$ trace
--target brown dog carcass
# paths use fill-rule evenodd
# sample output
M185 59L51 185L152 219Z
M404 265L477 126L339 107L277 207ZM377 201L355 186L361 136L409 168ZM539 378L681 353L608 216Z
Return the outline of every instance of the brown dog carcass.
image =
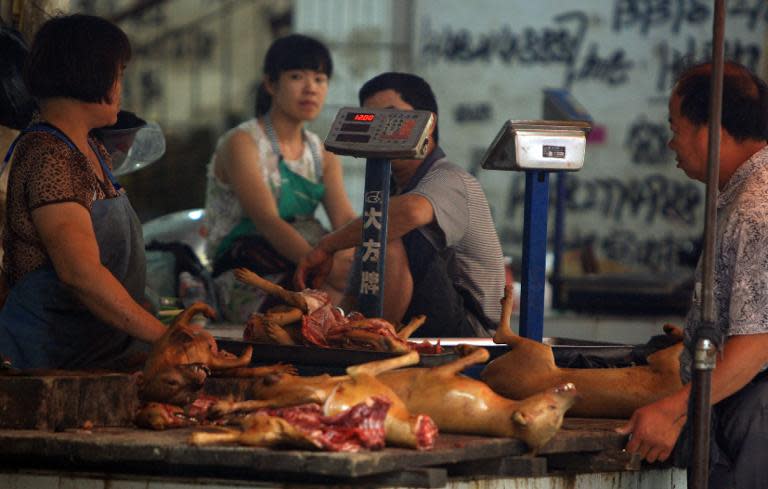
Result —
M327 375L312 377L299 377L279 374L265 377L257 381L252 393L256 399L248 401L221 401L212 407L211 414L219 416L239 412L309 403L322 404L324 416L334 416L346 411L358 404L370 402L371 398L378 397L388 399L391 404L385 420L386 439L388 443L399 446L423 449L431 448L437 433L437 427L429 417L421 414L412 415L403 402L391 389L377 379L377 375L385 371L417 363L420 357L416 351L393 358L350 367L347 370L347 375L334 377Z
M573 384L567 383L530 396L520 401L511 400L496 394L486 383L458 374L465 368L471 365L486 362L489 357L488 350L464 346L469 353L465 356L448 364L431 368L411 368L385 372L379 375L378 379L389 387L403 400L410 411L427 414L435 421L441 432L486 435L521 439L535 452L552 438L561 426L565 412L572 406L578 394Z
M435 347L428 344L409 342L408 338L423 324L426 318L422 316L416 316L406 325L398 331L392 324L382 318L366 318L355 311L346 317L330 301L328 295L320 291L309 289L299 292L289 291L246 269L235 270L235 275L238 280L262 290L283 300L287 305L274 308L263 314L253 313L246 324L243 335L244 340L290 345L305 344L328 348L332 347L404 353L415 350L425 353L436 353Z
M390 388L404 403L409 412L426 414L435 421L439 430L446 432L512 437L522 439L534 450L547 442L560 427L564 412L571 406L577 391L569 384L540 393L518 402L503 398L482 382L458 375L466 366L487 361L488 350L478 349L449 364L432 368L413 368L390 371L391 363L382 365L379 361L353 368L368 368L368 373ZM311 377L300 377L278 374L256 379L251 393L255 400L237 402L223 401L214 405L212 411L220 416L238 411L245 411L311 402L323 404L333 394L340 383L349 381L351 376L337 376L323 375Z
M389 400L374 396L366 402L360 403L345 411L333 416L325 416L319 404L313 403L252 413L244 417L241 423L242 431L230 430L215 432L195 432L190 436L189 443L196 445L206 445L233 441L245 445L265 447L282 446L337 451L357 451L362 448L371 449L382 449L385 444L385 421L387 412L391 404Z
M196 399L208 376L214 373L237 377L247 377L263 375L278 372L291 372L293 367L287 366L259 367L253 368L247 367L251 360L252 348L248 346L239 358L218 348L212 336L202 328L191 326L189 321L198 313L212 318L215 312L205 303L195 303L178 315L165 333L154 345L145 364L139 386L139 395L142 401L173 404L181 406L192 403Z
M514 334L510 326L510 317L512 309L512 296L507 286L503 302L502 316L494 339L494 343L505 343L510 346L510 351L490 362L481 374L481 378L497 392L512 399L520 399L566 382L573 382L578 388L580 396L569 412L569 416L586 417L627 418L638 408L673 393L682 387L679 375L679 356L683 346L679 343L656 352L648 356L646 365L621 368L597 368L593 369L561 368L556 366L552 350L549 346ZM679 330L672 327L664 327L668 335L680 336Z

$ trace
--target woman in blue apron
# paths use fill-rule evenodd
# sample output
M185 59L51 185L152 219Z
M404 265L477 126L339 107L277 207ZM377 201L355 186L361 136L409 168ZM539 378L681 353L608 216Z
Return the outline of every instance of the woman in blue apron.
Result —
M110 22L93 16L74 15L48 20L37 33L27 62L26 79L31 94L38 100L40 120L28 127L11 146L2 169L13 158L9 179L4 243L3 276L10 288L0 315L0 352L18 368L92 368L127 369L139 366L148 344L159 338L167 328L136 302L143 298L145 267L141 226L124 192L111 174L108 152L88 133L93 129L114 124L119 110L123 71L130 56L130 44L124 33Z
M213 258L214 276L220 308L224 316L231 321L241 321L264 305L260 296L234 280L231 270L238 267L246 267L273 280L289 284L296 264L312 247L326 231L315 217L317 206L322 203L334 230L356 217L343 186L341 165L338 157L325 151L318 136L304 128L305 122L315 119L323 107L332 70L332 61L327 48L317 40L301 35L291 35L274 41L266 55L264 65L264 81L259 89L256 111L257 117L240 124L220 138L207 170L206 217L206 245L208 255ZM350 250L338 257L326 290L336 299L342 296L352 256Z

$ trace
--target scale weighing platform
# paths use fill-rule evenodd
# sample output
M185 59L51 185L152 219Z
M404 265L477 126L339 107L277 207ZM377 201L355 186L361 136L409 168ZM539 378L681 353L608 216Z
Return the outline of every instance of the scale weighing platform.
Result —
M543 339L543 324L546 250L547 246L547 217L549 201L549 172L577 171L583 167L586 145L586 135L591 128L589 123L582 121L510 121L505 123L483 156L481 162L483 168L491 170L522 171L526 173L520 310L519 335L539 341Z
M425 159L429 146L429 137L435 124L435 115L428 111L406 111L395 109L371 109L346 107L339 110L325 141L325 148L332 153L367 159L363 205L363 223L360 288L358 294L358 310L367 317L382 317L384 277L387 235L388 202L390 193L391 159Z

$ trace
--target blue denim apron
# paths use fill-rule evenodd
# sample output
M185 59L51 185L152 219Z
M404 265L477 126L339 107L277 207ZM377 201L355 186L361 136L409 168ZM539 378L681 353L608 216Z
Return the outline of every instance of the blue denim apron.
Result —
M115 328L104 323L93 315L58 278L51 263L24 275L11 289L0 315L0 352L11 360L15 368L45 368L78 369L92 368L121 369L131 368L141 361L142 353L148 351L148 345ZM138 302L143 299L146 269L143 237L140 223L126 195L101 157L100 153L94 148L104 172L120 195L114 198L97 200L92 204L91 217L102 263ZM17 141L26 133L43 131L55 135L73 149L78 149L66 136L54 127L46 124L36 124L23 132L10 147L6 160L10 158Z

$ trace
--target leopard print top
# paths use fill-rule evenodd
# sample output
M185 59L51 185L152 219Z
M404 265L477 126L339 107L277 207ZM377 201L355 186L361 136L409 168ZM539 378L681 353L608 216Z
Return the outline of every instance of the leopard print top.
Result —
M76 202L90 210L94 200L117 197L118 193L106 178L104 183L100 182L85 155L77 150L72 150L67 144L51 134L43 132L33 132L25 135L19 140L13 155L9 179L3 241L4 252L3 269L8 285L12 286L28 273L50 263L50 259L33 224L31 212L42 206L66 202ZM111 167L111 160L104 146L94 138L89 138L107 165Z

